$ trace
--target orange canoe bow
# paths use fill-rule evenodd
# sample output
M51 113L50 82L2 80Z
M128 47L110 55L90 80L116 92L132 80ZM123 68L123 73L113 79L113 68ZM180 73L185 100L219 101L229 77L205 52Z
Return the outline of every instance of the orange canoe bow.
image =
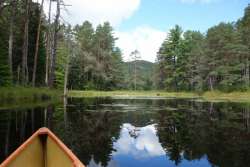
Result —
M48 128L41 128L37 131L19 147L0 165L0 167L85 167L77 157L73 154L71 150L66 147L61 140L56 137Z

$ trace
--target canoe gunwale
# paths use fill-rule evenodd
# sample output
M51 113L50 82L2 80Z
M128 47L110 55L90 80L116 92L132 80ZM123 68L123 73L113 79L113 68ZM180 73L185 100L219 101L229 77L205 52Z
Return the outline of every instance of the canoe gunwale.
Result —
M85 167L78 158L74 155L72 151L64 145L62 141L55 136L48 128L43 127L38 130L30 137L20 146L11 154L4 160L0 166L1 167L8 167L8 166L23 150L30 144L31 144L36 137L40 137L44 135L47 135L47 137L50 137L58 146L68 157L72 162L73 166L74 167Z

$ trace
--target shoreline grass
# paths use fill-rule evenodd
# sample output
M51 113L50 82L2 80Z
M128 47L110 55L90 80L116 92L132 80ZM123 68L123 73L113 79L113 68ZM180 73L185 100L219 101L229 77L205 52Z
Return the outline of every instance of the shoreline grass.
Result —
M23 87L4 87L0 88L0 101L1 105L4 104L12 104L33 103L37 102L50 101L62 99L61 98L63 94L62 91L58 90L41 87L42 88Z
M226 93L218 91L206 92L200 94L193 92L175 92L155 91L85 91L71 90L73 91L69 91L69 97L81 98L82 97L121 97L125 98L130 97L152 97L173 98L196 98L203 101L208 101L217 102L221 101L240 102L250 102L250 91L242 92L236 92Z
M228 93L217 91L213 91L211 92L207 92L203 93L201 97L205 100L208 101L221 101L238 102L245 102L249 103L250 101L250 91L240 92L235 92L237 91Z
M69 91L69 97L169 97L192 98L199 97L197 94L189 92L173 92L155 91L85 91L71 90L73 91Z
M143 97L152 98L156 97L169 98L196 98L200 100L207 101L212 101L216 102L220 101L243 102L250 102L250 91L240 92L233 92L227 93L218 91L206 92L200 94L193 92L175 92L157 91L159 90L153 91L128 91L124 90L118 91L88 91L72 90L68 92L68 97L74 97L78 98L85 97L111 97L124 98ZM42 87L43 88L21 87L2 87L0 90L0 101L1 105L0 106L8 104L20 104L37 103L47 101L58 101L63 97L63 92L60 90L51 89Z

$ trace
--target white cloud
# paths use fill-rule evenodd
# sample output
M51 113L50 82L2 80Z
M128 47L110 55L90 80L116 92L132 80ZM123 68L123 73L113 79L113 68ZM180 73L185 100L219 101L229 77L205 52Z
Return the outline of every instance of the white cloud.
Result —
M127 19L138 9L140 4L140 0L64 0L65 5L72 5L66 7L68 11L69 12L62 12L62 14L66 22L68 22L72 24L80 24L84 21L87 20L91 22L95 25L102 23L105 21L109 21L113 26L116 26L120 24L123 20ZM45 10L48 11L48 1L45 6ZM53 9L55 9L54 6Z
M132 16L135 11L140 7L141 0L64 0L64 4L72 6L67 6L68 14L64 10L62 13L62 17L67 23L76 24L81 24L83 21L88 20L95 26L105 21L109 21L115 28L124 20ZM165 33L159 30L145 26L141 26L134 29L135 30L125 32L117 31L116 30L115 34L119 39L116 44L121 48L123 52L125 60L128 60L129 54L136 49L140 51L142 59L154 62L156 57L156 53L166 35ZM45 12L48 13L48 2L50 1L45 1ZM55 10L55 1L52 5L52 11L56 11ZM52 14L54 19L54 12Z
M114 147L117 151L112 154L117 155L130 155L137 159L141 159L160 156L165 155L165 152L162 147L156 134L156 129L154 124L143 127L137 127L133 126L130 124L123 124L120 137L114 144ZM132 137L131 135L135 136L137 137Z
M130 53L136 49L140 52L141 58L141 59L149 61L154 62L156 58L156 54L161 45L163 41L166 37L166 33L162 31L152 28L144 26L140 27L138 27L135 29L131 31L127 32L115 32L115 36L119 38L118 39L116 43L118 47L120 47L122 51L124 60L129 62L130 58Z

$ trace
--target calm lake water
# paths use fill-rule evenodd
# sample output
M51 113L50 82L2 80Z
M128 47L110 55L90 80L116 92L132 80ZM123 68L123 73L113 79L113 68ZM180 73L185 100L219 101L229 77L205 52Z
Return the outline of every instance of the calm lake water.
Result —
M122 99L100 98L81 98L76 99L68 99L67 105L60 104L50 105L46 107L40 107L25 109L20 109L0 110L0 163L35 131L41 127L45 126L50 128L79 158L83 163L89 167L172 167L176 166L183 167L210 167L214 166L223 167L245 167L250 166L250 104L238 103L229 103L225 102L221 103L199 102L193 100L177 99Z

